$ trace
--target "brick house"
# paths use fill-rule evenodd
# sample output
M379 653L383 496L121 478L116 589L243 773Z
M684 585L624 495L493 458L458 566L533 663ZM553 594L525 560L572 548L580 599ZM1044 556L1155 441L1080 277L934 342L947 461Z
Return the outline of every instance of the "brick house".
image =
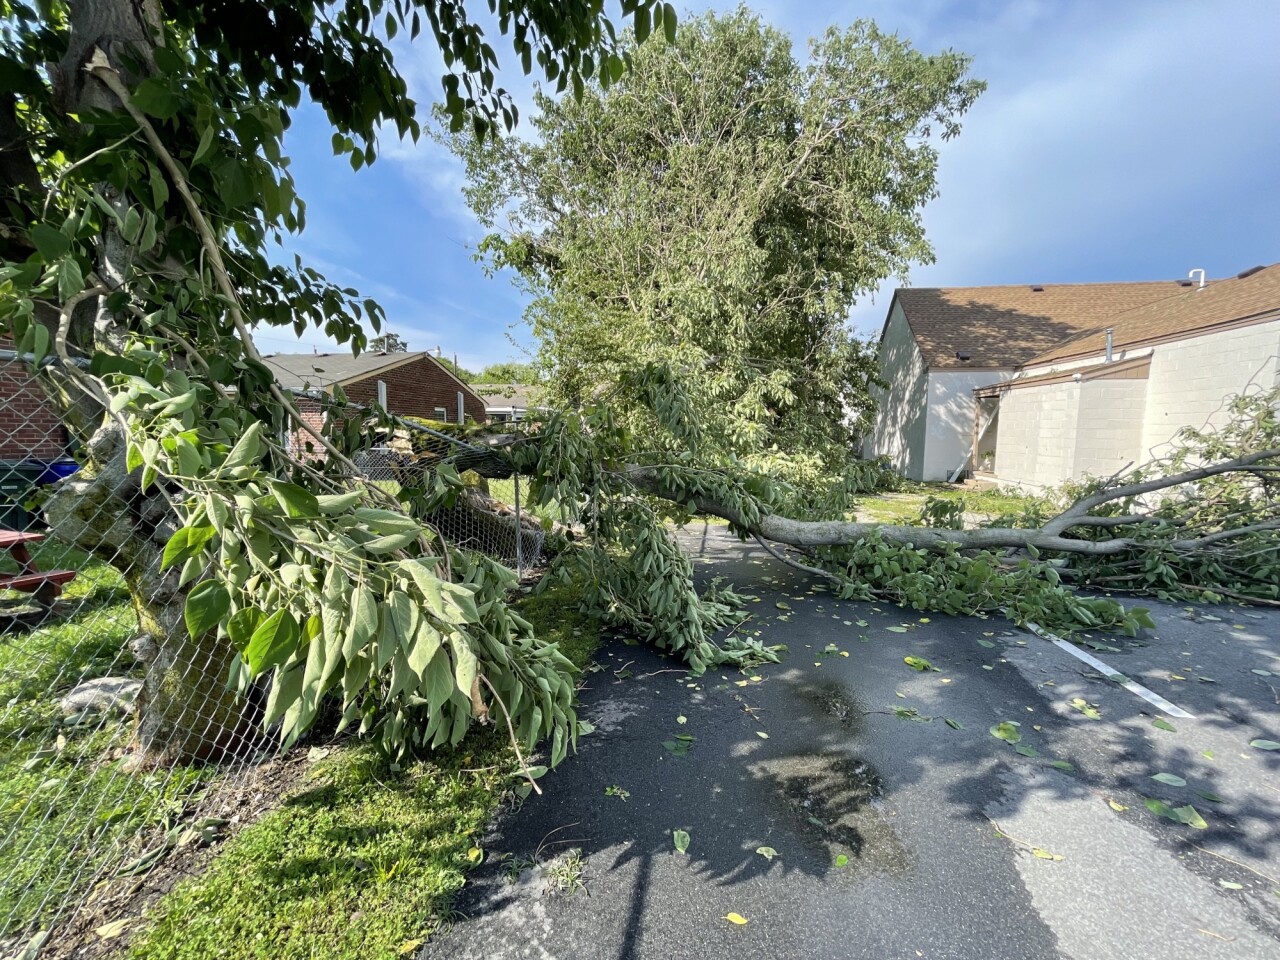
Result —
M68 451L68 435L55 407L50 403L38 382L30 375L25 364L16 360L0 360L0 464L26 460L52 461L66 456ZM0 341L0 349L12 347L10 343Z
M879 342L880 375L890 386L880 393L876 424L863 453L887 456L908 478L945 481L964 474L1038 491L1087 476L1105 476L1163 455L1182 427L1211 428L1226 418L1226 397L1280 387L1280 263L1219 280L1017 286L897 290Z
M390 412L402 416L457 423L486 421L485 404L479 395L430 352L408 353L367 353L354 357L348 354L274 354L264 358L281 386L291 390L332 392L339 385L351 402L364 405L380 403ZM313 428L319 428L323 419L319 404L302 399L298 410ZM300 432L295 441L302 447L310 439Z

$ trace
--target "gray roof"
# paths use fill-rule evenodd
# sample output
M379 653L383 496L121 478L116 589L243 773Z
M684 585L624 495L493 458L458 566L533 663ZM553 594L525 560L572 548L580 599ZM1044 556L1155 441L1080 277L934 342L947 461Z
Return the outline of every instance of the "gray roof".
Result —
M365 353L354 357L348 353L316 354L277 354L264 356L264 363L274 371L278 383L284 388L301 390L325 388L334 384L362 379L384 368L431 355L426 352L408 353Z
M538 405L539 388L535 385L519 384L484 384L472 383L470 388L482 398L486 408L512 408L525 410Z

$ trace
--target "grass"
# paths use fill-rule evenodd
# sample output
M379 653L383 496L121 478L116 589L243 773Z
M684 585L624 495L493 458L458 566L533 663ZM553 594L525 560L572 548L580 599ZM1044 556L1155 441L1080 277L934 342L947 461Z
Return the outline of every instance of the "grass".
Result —
M23 927L81 893L77 886L123 855L138 833L172 815L209 775L200 771L180 769L139 776L124 775L112 758L131 736L130 723L117 716L101 714L63 717L58 698L85 678L128 674L134 663L125 646L136 631L136 620L121 577L111 566L71 548L45 543L31 551L39 569L75 568L79 576L67 585L52 618L34 629L19 629L0 635L0 824L0 935ZM0 572L15 572L17 566L6 551L0 559Z
M410 951L447 921L451 903L478 855L473 851L485 826L514 783L512 753L503 731L492 728L472 734L455 751L444 751L395 772L366 745L344 747L316 766L306 787L230 841L204 874L181 884L159 903L152 926L135 939L129 955L135 960L194 960L211 956L247 960L288 960L323 957L327 960L389 960ZM559 643L563 653L580 666L587 662L600 641L599 623L578 612L578 593L562 587L519 599L517 609L544 639Z
M949 483L904 481L904 489L896 492L872 494L860 499L857 514L861 520L898 524L918 522L921 508L929 497L947 500L963 499L967 513L990 517L996 517L1008 513L1019 513L1038 502L1036 498L1008 490L968 490Z

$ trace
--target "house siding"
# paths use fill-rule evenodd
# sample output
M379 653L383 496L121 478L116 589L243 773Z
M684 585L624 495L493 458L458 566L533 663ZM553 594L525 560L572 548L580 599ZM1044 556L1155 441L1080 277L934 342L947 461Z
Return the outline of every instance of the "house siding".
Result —
M971 454L976 404L973 394L975 388L1009 379L1013 374L1013 369L997 370L986 369L979 371L938 371L928 373L928 416L922 474L917 480L947 480Z
M876 388L873 392L877 403L875 423L864 449L865 456L885 456L899 472L911 479L922 479L926 444L929 384L924 362L900 305L894 301L878 352L880 377L889 384L888 390Z
M374 403L378 400L377 382L382 380L387 386L387 407L391 413L437 420L436 408L444 408L448 422L458 422L458 392L463 391L463 415L477 422L486 422L485 406L481 399L462 387L433 360L424 357L388 370L375 371L362 379L342 387L352 402L366 405Z
M1142 461L1163 455L1180 429L1187 426L1199 428L1220 426L1227 417L1224 401L1227 397L1247 392L1264 392L1280 385L1280 319L1158 345L1153 352L1148 403L1142 437Z

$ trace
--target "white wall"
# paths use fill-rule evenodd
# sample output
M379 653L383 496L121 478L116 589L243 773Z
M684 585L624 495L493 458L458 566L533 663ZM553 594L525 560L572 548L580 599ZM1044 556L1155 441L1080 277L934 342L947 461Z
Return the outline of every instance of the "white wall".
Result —
M899 304L895 300L879 350L879 371L881 378L889 384L888 390L875 390L878 407L875 424L864 448L865 456L887 456L896 469L912 479L921 479L924 459L927 412L928 386L924 363Z
M1086 476L1111 477L1131 465L1141 465L1145 460L1142 450L1143 426L1148 394L1148 381L1143 379L1098 379L1078 383L1078 407L1075 454L1068 476L1073 480Z
M1224 420L1224 398L1249 391L1266 391L1280 385L1280 319L1156 346L1152 360L1148 403L1142 438L1142 461L1164 454L1178 430L1186 426L1201 428L1218 425Z
M975 388L1010 379L1013 370L941 370L928 373L928 411L922 473L918 480L947 480L971 452L976 404L972 392Z
M1079 401L1079 385L1072 381L1010 390L1001 398L999 429L995 461L995 473L1001 482L1034 490L1055 486L1069 475L1075 458Z

